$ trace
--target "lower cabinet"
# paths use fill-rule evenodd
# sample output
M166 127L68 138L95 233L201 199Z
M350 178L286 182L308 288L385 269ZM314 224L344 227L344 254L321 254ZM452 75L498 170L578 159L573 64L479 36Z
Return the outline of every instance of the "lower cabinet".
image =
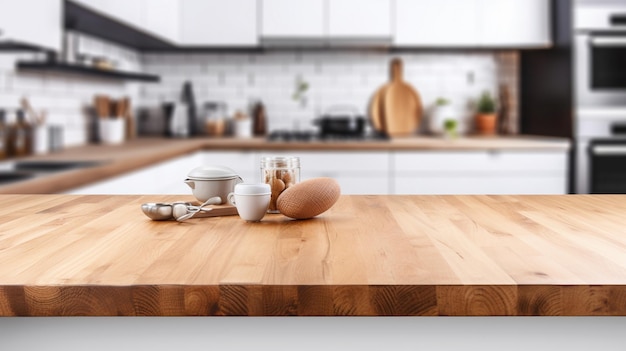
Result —
M189 194L191 189L183 182L190 170L202 164L202 155L198 153L189 155L183 156L154 165L137 170L115 177L68 191L67 194L112 194L116 195L139 194L151 195L162 194Z
M300 158L301 168L301 180L319 177L331 177L338 181L342 194L556 194L567 193L567 151L561 151L340 151L292 151L258 150L254 151L201 151L67 192L71 194L191 194L190 190L183 181L190 170L200 165L220 165L230 167L247 182L260 182L260 160L266 156L296 156Z
M362 152L356 151L313 151L279 152L267 151L258 153L256 165L260 164L261 157L268 156L296 156L300 158L301 170L301 180L320 177L329 177L334 179L339 183L342 194L389 194L391 190L390 181L390 153L386 151L366 151Z
M488 151L446 152L433 151L431 152L394 152L392 157L393 169L393 186L392 193L397 194L565 194L567 190L567 151Z

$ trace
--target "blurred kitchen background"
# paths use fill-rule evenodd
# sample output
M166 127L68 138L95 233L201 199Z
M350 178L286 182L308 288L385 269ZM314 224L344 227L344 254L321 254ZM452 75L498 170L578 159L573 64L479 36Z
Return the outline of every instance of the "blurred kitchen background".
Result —
M407 136L441 136L450 126L460 137L480 136L474 117L485 93L493 98L498 108L497 136L543 136L560 138L569 143L566 192L626 192L625 152L619 136L626 128L626 2L617 0L241 0L0 0L0 121L3 126L16 126L20 119L45 126L47 141L27 152L45 154L72 147L145 137L262 138L268 141L318 138L319 119L334 114L365 119L367 125L359 137L386 140L370 122L372 100L379 88L390 81L390 62L400 58L404 80L419 94L424 112L417 129ZM124 135L104 134L97 120L113 116L125 125ZM445 127L435 111L444 107L453 123Z

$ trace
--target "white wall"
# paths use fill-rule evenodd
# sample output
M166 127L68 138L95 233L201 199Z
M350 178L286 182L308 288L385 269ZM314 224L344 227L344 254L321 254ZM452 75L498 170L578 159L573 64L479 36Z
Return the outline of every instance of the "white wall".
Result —
M379 87L387 82L389 61L394 57L402 57L405 69L404 77L420 94L425 107L431 106L439 96L451 99L461 116L469 117L471 112L467 104L485 89L496 93L500 82L509 85L514 103L512 119L516 121L518 113L518 52L512 51L498 53L481 51L433 52L395 54L380 52L330 51L326 52L304 51L272 51L258 54L143 54L143 67L147 72L161 75L163 84L145 85L141 87L141 101L145 106L155 105L165 100L177 99L186 80L192 80L197 103L212 101L226 101L232 114L238 109L246 110L251 99L260 99L266 104L270 130L299 127L305 129L311 126L310 120L333 105L352 105L365 114L370 97ZM304 108L290 98L298 75L311 84L307 103Z

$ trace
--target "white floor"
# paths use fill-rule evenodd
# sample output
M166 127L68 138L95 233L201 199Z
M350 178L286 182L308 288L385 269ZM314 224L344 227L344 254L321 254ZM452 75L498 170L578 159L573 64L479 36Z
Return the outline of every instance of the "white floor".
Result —
M464 318L442 317L396 317L392 318L312 317L278 317L262 318L240 317L186 317L180 318L158 317L93 317L19 318L0 318L0 350L181 350L191 348L210 350L378 350L523 350L527 351L550 350L623 350L626 343L626 318L622 317L504 317Z

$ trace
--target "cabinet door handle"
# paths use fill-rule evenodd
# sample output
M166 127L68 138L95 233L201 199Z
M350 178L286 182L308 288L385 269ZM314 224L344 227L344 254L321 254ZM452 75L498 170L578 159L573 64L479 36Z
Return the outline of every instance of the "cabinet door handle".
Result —
M626 38L620 37L602 37L599 36L595 37L591 37L590 42L591 46L604 47L622 47L626 46Z
M592 146L591 151L592 154L597 155L626 155L626 145L615 145L611 146L607 145L595 145L597 146Z

